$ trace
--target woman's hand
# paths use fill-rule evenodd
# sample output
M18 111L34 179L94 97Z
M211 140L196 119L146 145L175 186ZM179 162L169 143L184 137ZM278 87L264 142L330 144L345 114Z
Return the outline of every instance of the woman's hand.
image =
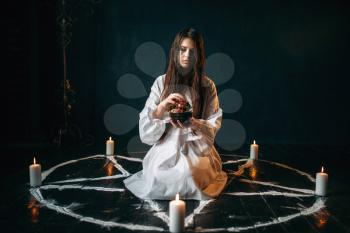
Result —
M188 127L187 124L183 123L182 124L179 120L175 121L174 122L171 118L170 123L171 123L173 127L178 128L187 128Z
M153 116L156 118L160 119L169 108L170 106L176 104L177 102L181 102L186 100L185 99L181 94L177 93L173 93L168 96L168 97L158 104L157 109L153 112Z
M172 127L181 128L190 128L194 130L198 130L199 128L199 126L198 119L197 119L193 117L192 117L187 120L188 121L183 122L183 123L178 120L176 122L172 120L169 122L174 126Z

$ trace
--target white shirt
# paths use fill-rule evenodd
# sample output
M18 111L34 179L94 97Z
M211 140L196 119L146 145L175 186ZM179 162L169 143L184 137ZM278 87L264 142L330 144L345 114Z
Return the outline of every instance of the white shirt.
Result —
M140 114L139 125L139 131L142 142L153 146L147 153L143 161L143 170L124 180L126 187L133 193L140 198L145 199L153 199L168 200L173 199L178 192L182 199L189 199L204 200L209 198L213 198L219 195L225 186L227 179L226 173L222 171L221 159L214 146L215 135L221 126L222 112L220 108L215 85L207 76L202 83L206 90L203 112L203 119L194 119L199 129L194 132L191 128L176 128L169 125L170 118L168 113L164 115L162 119L157 119L153 117L153 113L156 109L160 101L160 97L164 88L165 74L156 79L152 87L144 108ZM188 102L192 105L190 88L184 88L182 93Z

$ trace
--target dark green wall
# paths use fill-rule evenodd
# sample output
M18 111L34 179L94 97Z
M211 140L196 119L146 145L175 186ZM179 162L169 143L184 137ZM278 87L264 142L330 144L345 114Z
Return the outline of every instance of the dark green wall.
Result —
M191 26L200 30L204 35L207 55L219 52L229 55L235 63L235 72L231 80L217 88L219 92L231 87L241 93L244 105L237 112L223 115L225 119L233 119L241 123L245 129L247 143L254 138L264 143L333 144L347 144L350 137L348 102L349 70L348 66L349 38L349 4L344 1L309 2L299 1L282 2L278 1L234 1L230 3L223 1L103 1L94 6L94 13L90 15L81 14L73 26L72 42L69 46L69 61L71 78L77 90L76 117L84 132L90 132L95 135L97 140L103 140L109 133L103 123L103 115L107 108L113 104L120 103L127 104L141 110L146 98L135 100L128 100L120 96L116 88L116 82L124 73L132 73L141 78L148 92L154 79L145 74L135 65L134 56L137 47L144 42L153 41L162 46L167 53L175 33L184 27ZM137 126L133 131L125 135L121 140L127 140L137 133Z
M348 1L176 1L66 1L75 3L70 6L73 19L71 41L67 48L68 76L71 80L76 94L73 108L72 121L79 126L85 139L90 135L95 143L103 143L108 135L116 136L123 149L131 138L138 134L137 126L124 135L114 135L108 131L104 123L104 113L113 104L125 104L141 110L147 98L129 99L121 96L117 89L117 81L123 74L130 73L139 77L147 92L155 79L140 70L135 63L135 53L138 47L145 42L150 41L157 43L165 50L166 55L176 32L185 27L191 26L203 32L207 56L219 52L228 55L234 62L235 73L228 82L217 86L219 93L228 89L234 89L241 94L243 104L237 112L224 114L224 119L232 119L240 123L246 132L245 141L249 144L253 138L262 143L281 143L347 145L350 138L350 114L348 109L349 91L349 28L350 9ZM18 103L25 97L31 99L31 113L26 114L22 126L29 125L25 139L33 137L33 131L41 131L50 142L55 126L61 119L59 107L53 108L57 103L57 88L62 77L62 59L57 39L57 26L54 17L56 13L56 3L52 1L33 1L34 5L22 15L23 28L28 28L27 34L29 50L27 64L32 64L30 70L31 89L23 98L18 94ZM16 127L14 114L9 112L8 117L13 133ZM8 30L14 27L9 24Z

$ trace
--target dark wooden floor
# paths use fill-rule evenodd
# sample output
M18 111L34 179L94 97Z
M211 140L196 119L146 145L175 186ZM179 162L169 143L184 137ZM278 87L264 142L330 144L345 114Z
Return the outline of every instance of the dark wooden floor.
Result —
M247 153L243 149L235 154L222 153L223 167L230 177L226 188L218 199L207 201L186 201L186 231L207 232L321 232L350 232L350 184L349 166L350 158L349 147L325 147L266 145L260 145L260 160L254 163L247 163ZM125 189L121 180L142 168L141 160L143 153L136 153L128 156L106 157L100 154L98 148L68 149L48 149L37 156L42 165L44 178L43 185L37 189L30 188L28 181L28 167L32 159L28 149L19 149L14 148L5 150L3 156L11 156L11 163L2 163L1 178L1 220L3 232L105 232L113 231L122 232L145 232L168 231L168 201L141 201ZM315 185L313 178L321 166L325 167L329 177L329 195L323 199L312 195ZM238 175L239 167L243 173Z

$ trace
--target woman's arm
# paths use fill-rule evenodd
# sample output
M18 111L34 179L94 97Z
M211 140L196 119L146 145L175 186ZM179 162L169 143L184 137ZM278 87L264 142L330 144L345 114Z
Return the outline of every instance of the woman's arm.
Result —
M158 105L160 101L160 96L163 88L162 81L162 77L158 77L151 87L151 92L146 102L144 107L139 116L139 133L141 141L146 144L151 145L155 144L157 142L164 132L166 127L166 122L159 117L156 117L154 114L157 109Z
M204 153L212 147L214 143L216 134L221 127L222 115L222 111L219 106L219 102L215 85L211 80L207 90L207 96L203 110L204 110L203 119L199 119L191 118L189 126L191 132L187 136L186 141L193 146L197 147L198 153Z

